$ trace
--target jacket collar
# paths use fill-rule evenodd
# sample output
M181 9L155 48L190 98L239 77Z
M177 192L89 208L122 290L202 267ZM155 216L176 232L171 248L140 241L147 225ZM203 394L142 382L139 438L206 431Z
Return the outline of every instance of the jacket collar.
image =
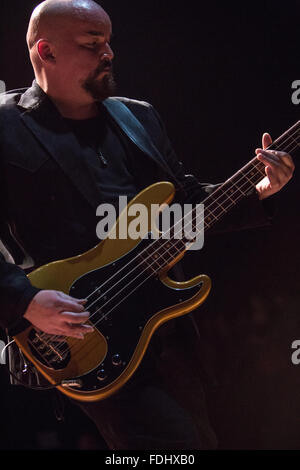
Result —
M46 94L39 86L36 81L37 80L34 80L31 87L26 90L25 93L22 94L20 99L18 103L18 106L28 110L39 106L44 102L48 100L51 102L51 101Z
M57 163L86 200L96 209L101 202L97 185L92 174L89 172L84 160L91 158L95 158L95 154L94 150L88 148L82 149L77 140L76 137L54 104L45 92L39 86L34 79L32 86L19 98L18 107L22 108L21 118L25 125L35 136L41 145Z

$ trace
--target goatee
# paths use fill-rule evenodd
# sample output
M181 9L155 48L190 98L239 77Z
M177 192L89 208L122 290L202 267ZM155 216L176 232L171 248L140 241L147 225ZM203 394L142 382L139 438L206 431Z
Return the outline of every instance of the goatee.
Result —
M105 74L101 80L96 78L108 67L112 67L111 61L106 61L98 67L96 71L87 78L83 83L83 88L97 101L102 101L115 94L116 90L116 83L114 77L112 70L111 72Z

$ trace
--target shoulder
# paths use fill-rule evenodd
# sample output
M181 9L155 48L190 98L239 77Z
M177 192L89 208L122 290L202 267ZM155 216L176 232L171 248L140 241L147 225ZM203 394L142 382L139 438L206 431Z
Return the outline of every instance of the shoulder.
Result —
M113 96L112 99L119 101L125 104L126 106L131 107L140 108L146 110L154 107L149 103L145 101L138 100L126 97Z
M161 131L164 127L161 119L159 114L151 103L144 101L133 99L126 97L119 97L117 96L110 99L118 101L125 105L144 125L156 128L156 131Z
M0 94L0 106L15 106L19 101L22 95L28 88L22 88L20 89L10 90Z
M131 111L135 114L142 115L150 115L153 113L154 109L152 105L149 102L133 99L126 97L121 97L118 96L110 98L111 100L118 101L124 104Z
M23 93L27 90L25 89L20 89L16 90L13 90L5 92L0 94L0 116L2 120L7 118L9 116L15 116L17 112L18 114L18 110L17 106Z

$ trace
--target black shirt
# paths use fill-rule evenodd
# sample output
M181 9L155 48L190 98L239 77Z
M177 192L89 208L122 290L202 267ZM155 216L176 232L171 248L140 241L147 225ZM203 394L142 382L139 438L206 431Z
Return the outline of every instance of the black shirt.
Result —
M138 185L134 173L134 167L131 154L116 129L112 122L108 119L105 110L98 117L82 120L77 120L65 119L65 120L74 133L79 143L82 148L88 147L92 148L95 152L88 152L89 159L85 161L88 170L94 178L99 189L100 200L106 203L111 203L118 207L118 197L121 195L127 195L129 200L138 193Z

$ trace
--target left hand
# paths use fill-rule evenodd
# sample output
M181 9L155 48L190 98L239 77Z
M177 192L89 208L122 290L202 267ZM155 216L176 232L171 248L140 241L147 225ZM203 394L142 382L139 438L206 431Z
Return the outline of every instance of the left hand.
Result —
M274 150L264 150L272 144L272 138L268 133L264 133L262 139L262 149L260 148L256 149L257 159L263 163L264 163L266 176L257 184L256 189L259 195L259 199L264 199L276 193L286 185L288 181L292 178L295 166L291 157L288 153Z

